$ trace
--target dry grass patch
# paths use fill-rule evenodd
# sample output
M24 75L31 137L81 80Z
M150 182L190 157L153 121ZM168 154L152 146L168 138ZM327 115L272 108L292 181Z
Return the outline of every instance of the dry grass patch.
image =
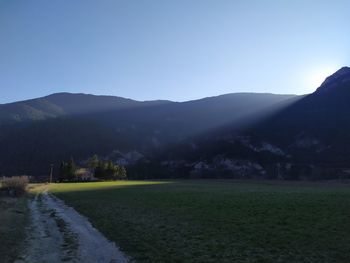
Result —
M17 258L20 253L22 242L25 237L25 227L28 221L27 199L21 198L0 197L0 253L1 257L0 262L13 262Z
M5 179L1 180L1 189L9 195L12 196L19 196L23 195L26 191L29 181L29 180L28 176L16 176L12 177L4 178Z

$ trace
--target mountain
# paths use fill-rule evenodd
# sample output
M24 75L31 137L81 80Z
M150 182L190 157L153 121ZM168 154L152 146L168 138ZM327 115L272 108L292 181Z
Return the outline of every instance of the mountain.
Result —
M303 98L280 112L266 121L261 123L255 127L255 131L262 136L294 151L298 149L308 150L312 151L316 149L318 151L317 158L324 162L333 162L340 157L340 153L328 160L322 158L322 156L329 158L328 153L332 151L336 151L340 150L343 157L347 160L349 156L344 157L347 153L346 146L350 138L350 76L350 68L344 67L326 79L322 85L313 93ZM308 142L313 141L313 147L308 147Z
M350 172L350 67L343 67L325 80L321 86L312 94L296 98L291 104L248 126L243 129L232 126L227 127L194 139L188 140L168 151L165 156L155 162L164 163L167 169L173 171L173 174L178 173L179 169L190 176L198 176L237 177L260 177L294 179L315 179L324 178L329 179L349 177Z
M84 114L130 108L170 103L169 101L146 101L142 102L115 96L100 96L84 94L56 93L45 97L23 101L0 105L0 124L5 124L24 121L43 120L68 115Z
M38 176L47 173L48 166L52 163L57 167L62 160L66 160L72 157L77 161L83 160L96 153L102 156L111 156L117 153L128 154L132 152L149 158L169 145L178 143L189 138L229 125L242 127L257 119L270 114L274 111L293 102L298 97L291 95L283 95L244 93L231 94L185 102L154 101L140 102L118 97L99 96L63 93L27 101L8 104L0 106L0 114L2 121L0 133L0 174L27 174Z
M322 85L312 94L292 105L272 118L267 122L257 127L257 131L264 135L264 137L273 141L288 149L297 161L311 163L314 165L322 165L330 168L346 170L348 166L350 158L350 152L348 148L350 141L350 68L344 67L326 79ZM284 133L278 133L275 131L284 129Z
M317 90L316 93L320 93L327 94L331 93L340 95L340 92L344 92L345 94L349 93L348 89L350 80L350 67L343 67L336 72L332 75L327 78Z
M142 102L116 97L61 93L32 100L0 105L0 174L10 175L23 173L38 176L47 174L48 167L52 163L57 167L61 161L72 157L78 161L84 161L90 156L96 153L103 157L128 166L129 176L135 178L196 177L242 178L246 177L290 179L329 179L350 177L350 77L350 68L344 67L328 77L314 93L302 96L246 93L229 94L185 102L155 101Z

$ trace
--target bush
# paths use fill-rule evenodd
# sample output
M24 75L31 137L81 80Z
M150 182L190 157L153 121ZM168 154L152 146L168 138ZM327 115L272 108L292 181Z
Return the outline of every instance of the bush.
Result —
M1 188L2 190L7 192L9 195L14 196L19 196L25 193L29 180L28 176L15 176L13 177L6 178L2 180L1 181Z

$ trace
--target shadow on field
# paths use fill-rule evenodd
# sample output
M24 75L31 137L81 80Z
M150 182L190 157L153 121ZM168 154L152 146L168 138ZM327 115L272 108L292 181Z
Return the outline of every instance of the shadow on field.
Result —
M292 181L270 180L249 180L202 179L197 180L172 180L142 181L124 181L102 182L65 183L54 184L50 185L50 191L54 193L84 192L82 191L96 192L109 190L126 189L151 190L160 190L164 191L168 190L177 191L192 191L196 192L205 191L240 191L238 192L246 191L250 192L255 191L261 192L262 191L294 191L298 192L304 190L308 192L311 191L323 190L350 189L350 181L339 180L325 181Z
M51 191L90 220L92 224L109 239L115 242L137 262L283 262L289 263L310 262L327 262L347 263L350 256L350 227L348 223L350 216L350 189L349 184L327 183L227 180L171 180L167 181L130 181L56 184L51 186Z

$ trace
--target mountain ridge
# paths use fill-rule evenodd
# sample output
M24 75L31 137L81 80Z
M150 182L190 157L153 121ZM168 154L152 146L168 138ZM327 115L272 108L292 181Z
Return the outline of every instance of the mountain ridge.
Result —
M286 179L320 178L327 179L342 176L348 176L345 171L350 170L350 151L347 147L350 143L350 93L349 68L345 67L328 77L314 93L302 96L261 93L232 93L183 102L161 101L141 102L119 97L61 93L47 96L38 100L32 100L10 106L17 106L27 114L34 116L44 114L43 118L28 118L27 122L15 121L8 125L4 124L0 130L0 174L27 174L34 175L46 173L50 164L59 165L60 161L73 157L78 161L82 161L95 153L105 158L128 165L131 178L174 177L204 177L237 178L248 177ZM140 156L137 162L128 163L125 156ZM0 118L4 108L0 106Z
M230 177L266 177L276 179L323 179L350 178L350 151L348 147L350 143L350 69L345 67L331 75L314 93L304 96L266 118L261 119L243 130L238 130L234 127L228 128L192 141L188 141L168 152L168 156L155 162L168 163L167 169L175 174L185 167L187 175L220 177L224 175Z
M0 104L0 124L5 122L5 123L22 121L41 120L58 117L66 115L78 114L82 114L128 108L141 106L171 103L170 101L163 101L159 100L153 101L138 101L115 96L94 95L79 93L71 93L64 92L60 93L56 93L41 97L27 100L8 103L4 104Z
M341 68L331 75L325 79L325 80L321 85L316 91L316 93L325 92L323 93L328 93L334 91L333 89L336 87L342 86L350 83L350 67L345 66Z
M0 104L0 124L4 123L37 120L44 120L48 118L53 118L67 115L103 112L125 109L130 109L136 107L155 106L169 104L180 105L185 105L193 103L199 103L219 99L228 99L233 96L260 96L281 96L292 97L297 95L288 94L256 93L232 93L181 102L176 102L168 100L152 100L140 101L117 96L103 95L97 95L81 93L74 93L62 92L60 93L55 93L45 96L37 98L2 104Z
M32 121L15 121L8 125L4 124L0 131L0 174L40 174L45 172L49 163L55 164L72 156L78 160L84 159L93 154L106 155L113 151L138 151L146 156L170 143L175 143L184 139L225 124L232 123L239 125L242 118L248 118L256 113L260 114L273 105L286 101L292 97L288 95L254 94L231 94L231 95L208 98L189 102L178 102L146 104L103 111L88 112L68 115L54 112L54 116ZM76 112L74 108L71 112Z

